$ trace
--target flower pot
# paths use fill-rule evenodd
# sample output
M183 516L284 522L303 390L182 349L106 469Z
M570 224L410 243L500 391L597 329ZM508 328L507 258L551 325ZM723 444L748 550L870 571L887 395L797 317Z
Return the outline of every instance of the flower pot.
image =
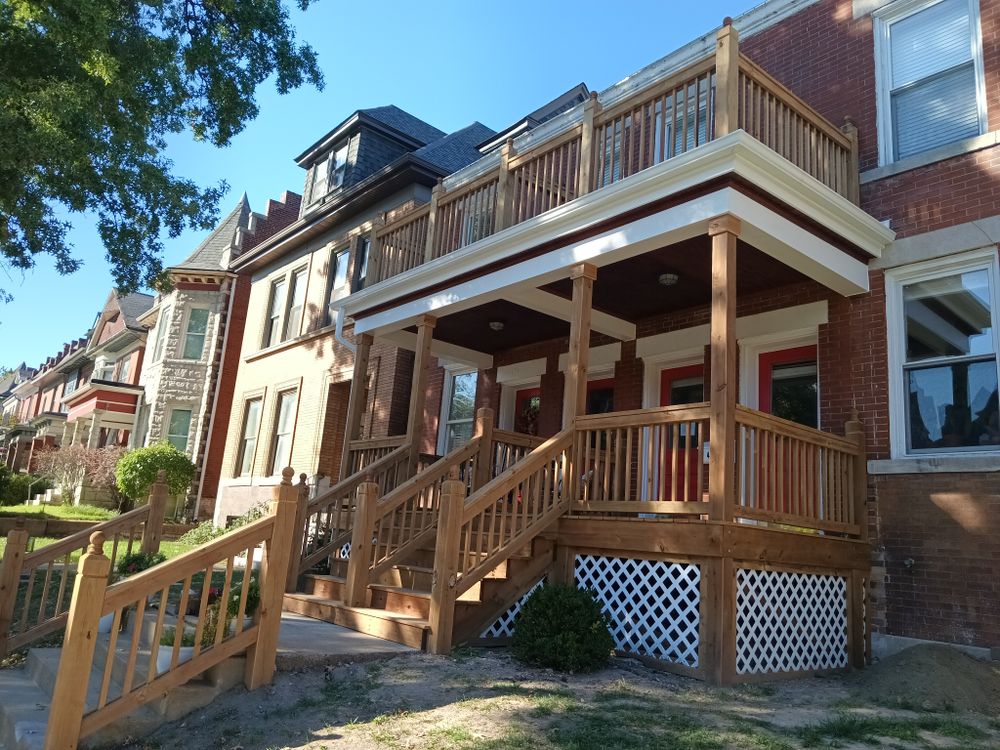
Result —
M157 653L157 674L159 675L169 670L172 658L173 650L173 645L167 646L161 645ZM179 650L178 657L178 665L190 660L193 656L194 648L181 646Z

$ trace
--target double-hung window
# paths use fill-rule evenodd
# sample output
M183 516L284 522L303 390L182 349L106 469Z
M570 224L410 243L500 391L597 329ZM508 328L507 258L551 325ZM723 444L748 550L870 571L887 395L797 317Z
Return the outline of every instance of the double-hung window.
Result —
M279 392L276 411L274 431L272 436L271 457L268 475L274 475L290 464L295 417L295 409L297 392L293 390Z
M245 402L241 436L238 451L235 475L240 476L250 475L252 468L256 446L261 414L262 398L254 398Z
M292 273L288 307L283 328L282 341L288 340L299 333L303 311L307 284L306 279L306 268L301 268Z
M312 183L310 187L309 202L313 203L319 201L329 192L342 186L345 176L349 142L343 143L335 149L325 158L314 166L313 171Z
M348 277L350 260L350 248L335 249L331 256L330 281L327 310L327 323L333 323L334 317L335 303L349 293Z
M176 408L171 410L169 419L167 432L166 436L167 442L183 452L187 452L192 413L191 409Z
M474 427L477 375L475 371L450 373L446 380L446 389L441 421L442 427L439 439L439 452L447 453L464 444L472 437Z
M286 280L281 278L276 280L271 284L267 318L265 322L265 328L262 346L266 347L278 343L281 330L282 313L285 305Z
M209 310L204 308L195 308L190 310L188 318L182 357L189 360L200 360L202 356L208 327Z
M127 383L129 378L131 363L131 354L126 354L118 360L115 365L116 373L114 377L115 382Z
M885 12L875 14L875 30L881 163L886 164L986 132L985 93L977 0L936 0L932 2L893 3Z
M357 249L355 255L355 263L356 267L354 288L357 292L365 288L367 278L370 250L370 238L367 236L363 236L358 240Z
M165 306L158 317L157 324L156 337L154 345L153 358L153 362L159 362L163 355L167 331L169 327L171 310L169 306Z
M893 445L895 454L910 454L989 451L1000 449L1000 413L998 409L997 324L997 263L994 249L985 252L968 254L963 258L934 262L896 272L888 276L891 378L890 389L896 399L893 415Z

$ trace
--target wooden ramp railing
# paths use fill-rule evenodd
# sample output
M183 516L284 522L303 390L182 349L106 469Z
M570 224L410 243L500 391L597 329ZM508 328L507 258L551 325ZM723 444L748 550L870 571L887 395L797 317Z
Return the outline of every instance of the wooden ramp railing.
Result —
M244 683L251 690L269 682L273 676L285 583L291 558L299 491L291 484L292 470L286 467L271 504L270 515L228 533L214 541L108 587L111 559L104 554L105 533L95 532L79 565L45 741L46 750L74 748L81 739L198 675L227 658L247 651ZM100 618L111 615L112 621L104 664L94 664ZM260 603L251 621L246 617L256 587ZM132 626L122 627L127 617Z
M29 535L23 527L9 531L3 560L0 564L0 657L61 629L66 625L71 594L76 573L75 563L87 548L92 534L99 532L111 544L109 577L113 572L119 559L134 552L156 553L159 549L168 494L164 471L151 488L148 504L103 522L28 553Z

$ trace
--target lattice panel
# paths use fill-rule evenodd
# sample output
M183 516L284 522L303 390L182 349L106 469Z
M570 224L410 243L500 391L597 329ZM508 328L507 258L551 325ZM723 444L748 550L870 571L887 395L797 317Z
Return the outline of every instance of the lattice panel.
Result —
M846 667L848 663L847 640L847 579L842 576L784 572L739 568L737 574L737 673L744 674L793 672Z
M589 555L577 555L575 563L575 578L577 587L592 590L609 620L613 639L618 650L693 667L698 667L700 612L700 565Z
M545 578L541 579L488 627L484 630L480 636L481 639L508 638L513 635L513 627L516 619L525 603L532 594L545 583Z

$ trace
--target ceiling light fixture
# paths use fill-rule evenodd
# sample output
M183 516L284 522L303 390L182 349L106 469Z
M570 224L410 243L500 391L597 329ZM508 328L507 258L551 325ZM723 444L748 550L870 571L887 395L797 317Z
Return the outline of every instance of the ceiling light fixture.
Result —
M679 275L675 273L661 273L658 278L658 283L665 287L676 285L679 279Z
M491 330L498 332L504 330L505 326L504 321L495 320L488 323Z

